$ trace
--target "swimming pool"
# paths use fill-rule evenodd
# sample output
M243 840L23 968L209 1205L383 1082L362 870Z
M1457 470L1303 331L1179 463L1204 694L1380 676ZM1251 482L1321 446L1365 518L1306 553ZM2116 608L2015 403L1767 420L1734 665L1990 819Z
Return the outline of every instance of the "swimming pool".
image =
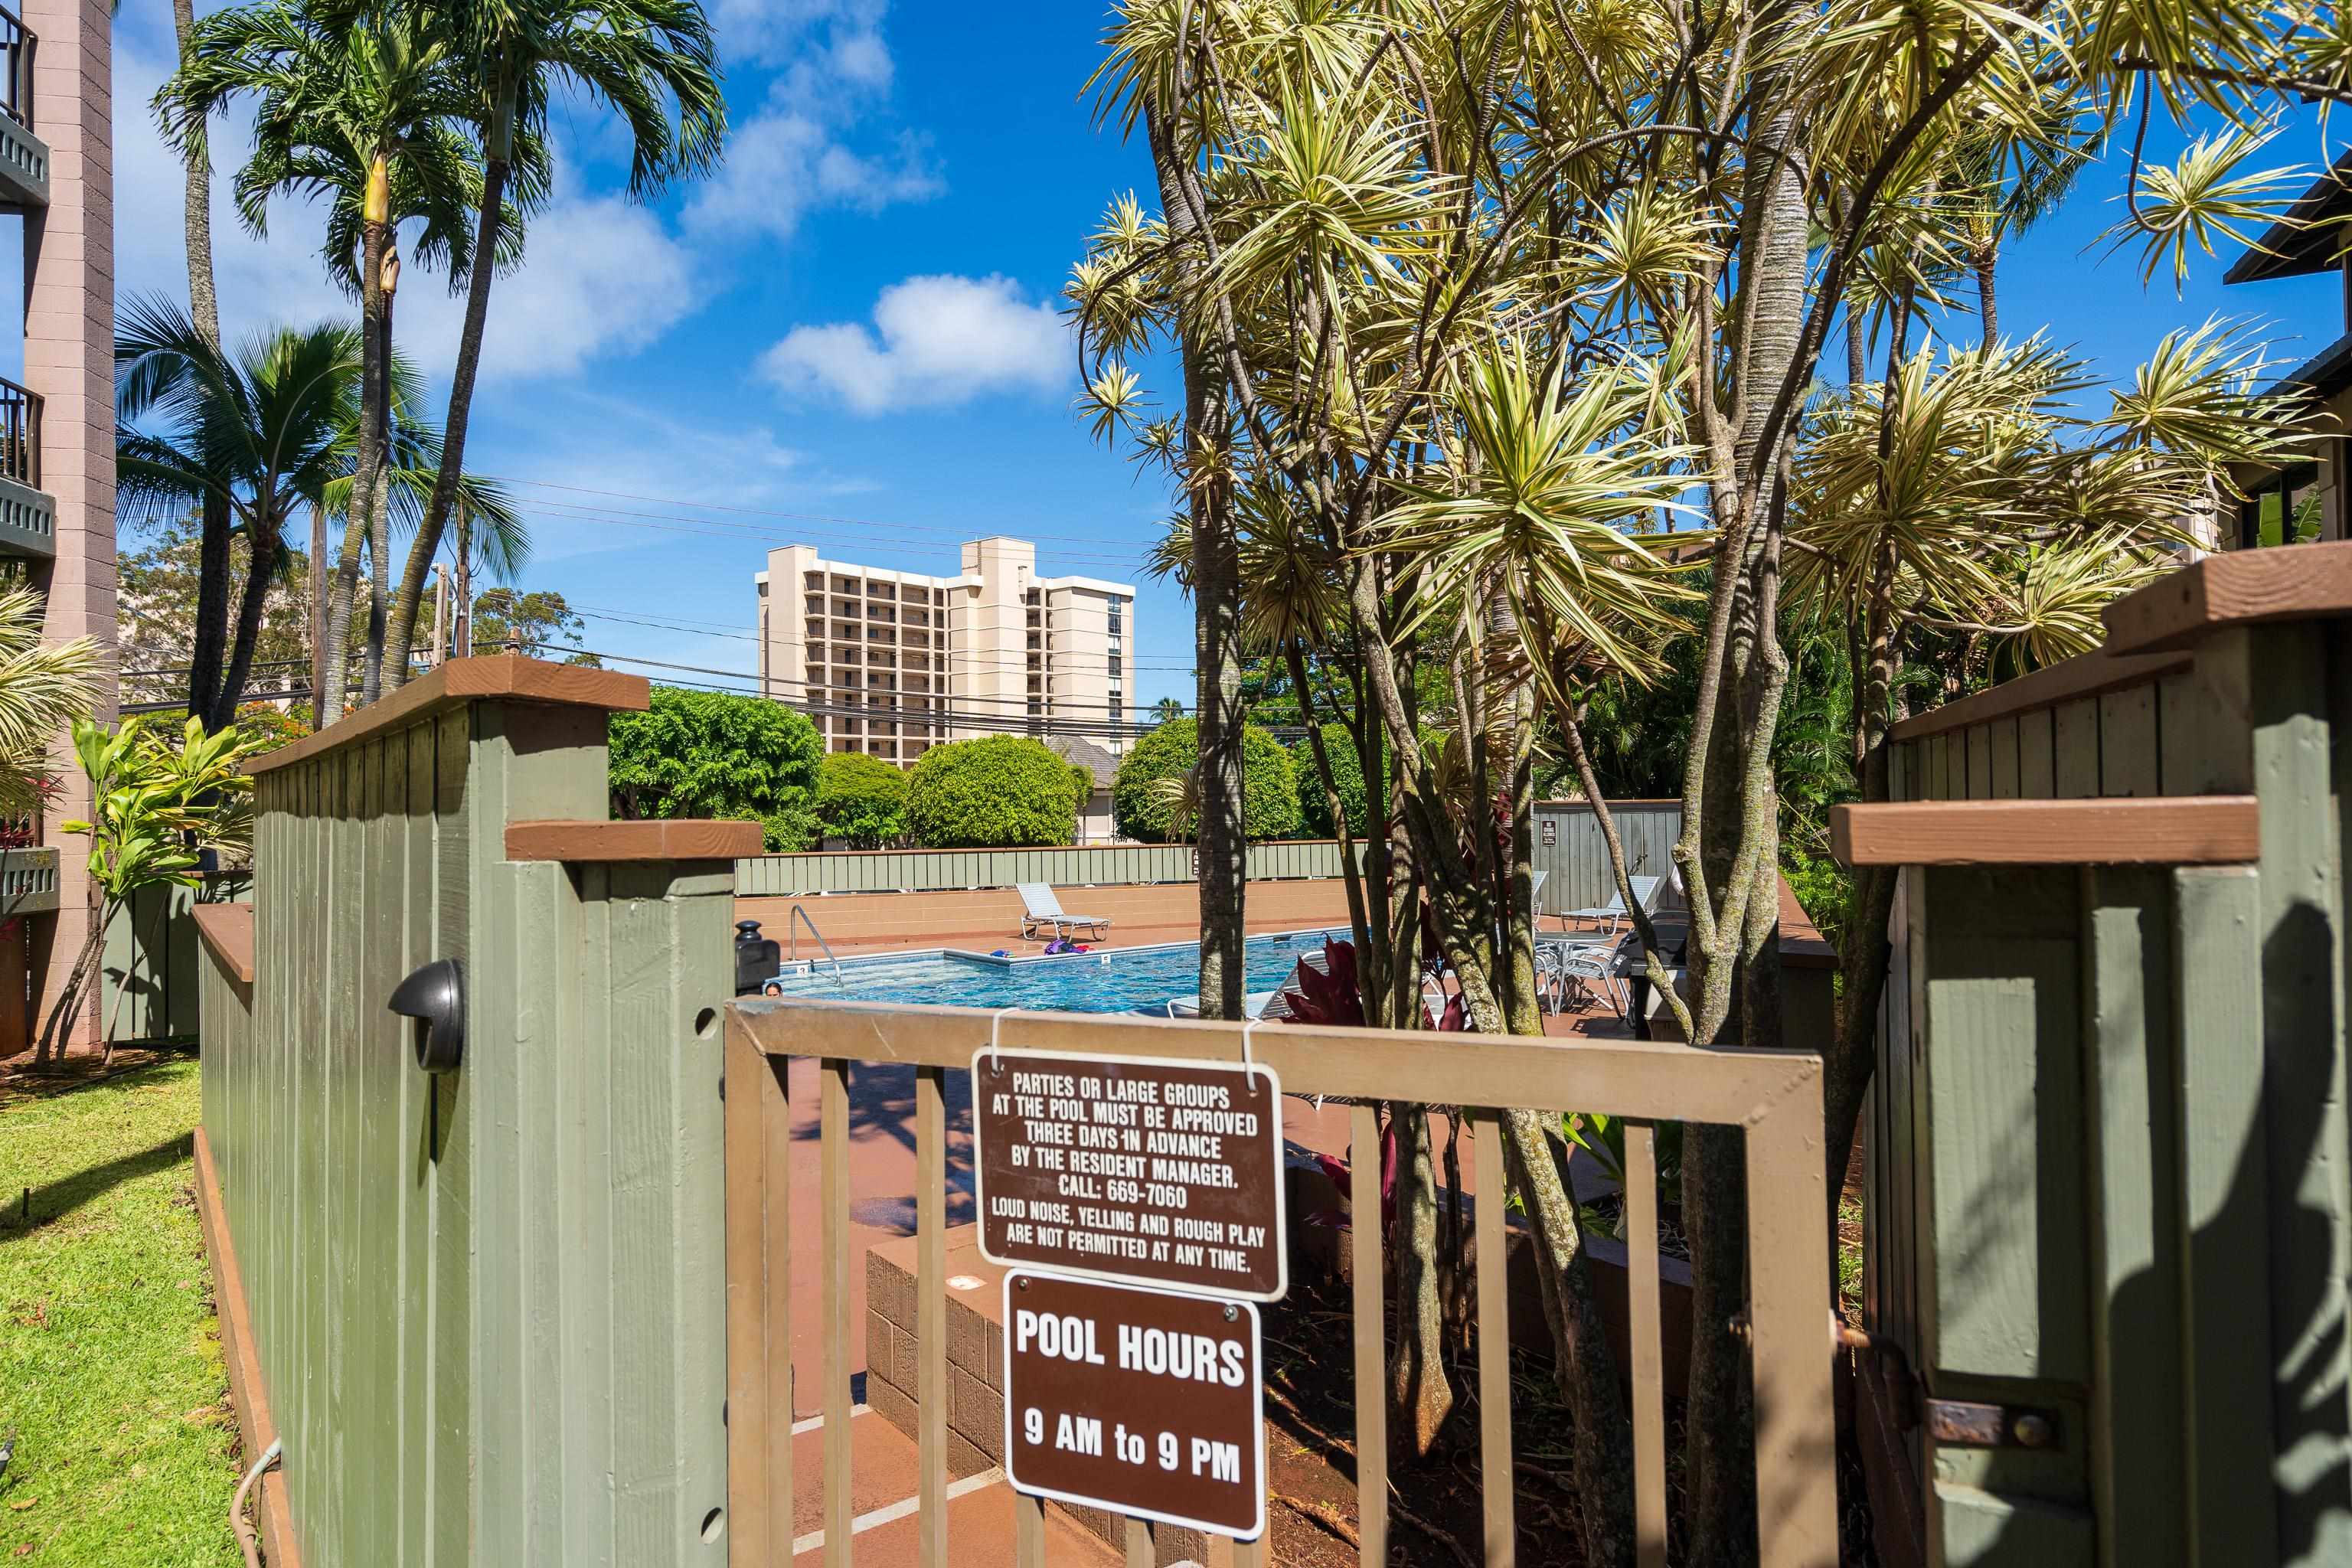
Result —
M1198 989L1199 943L1183 942L1062 956L1003 958L946 949L842 960L838 979L831 963L819 961L781 977L782 994L792 997L1087 1013L1161 1012L1171 997L1189 996ZM1324 930L1253 937L1246 942L1245 991L1267 992L1289 981L1302 953L1322 951ZM1333 930L1332 936L1345 941L1345 930Z

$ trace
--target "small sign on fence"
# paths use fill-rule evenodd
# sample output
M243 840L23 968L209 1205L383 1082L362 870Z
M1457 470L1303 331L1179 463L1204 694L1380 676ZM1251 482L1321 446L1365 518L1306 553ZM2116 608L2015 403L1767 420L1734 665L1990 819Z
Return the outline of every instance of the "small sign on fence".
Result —
M1544 817L1540 823L1541 844L1545 847L1556 847L1558 839L1558 824L1555 818Z
M992 1262L1251 1300L1278 1300L1286 1289L1280 1086L1271 1068L1213 1062L982 1049L972 1058L975 1165L982 1253Z
M1014 1270L1004 1279L1006 1471L1015 1489L1060 1500L1247 1540L1263 1532L1267 1493L1258 1315L1253 1304Z

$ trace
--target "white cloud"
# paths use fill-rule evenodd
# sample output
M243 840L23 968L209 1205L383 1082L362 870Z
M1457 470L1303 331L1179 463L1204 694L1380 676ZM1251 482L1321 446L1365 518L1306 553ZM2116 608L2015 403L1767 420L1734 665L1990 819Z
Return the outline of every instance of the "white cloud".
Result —
M903 134L889 155L861 154L839 142L833 126L801 112L774 110L759 112L731 132L726 160L716 177L698 189L683 214L686 226L694 234L732 237L757 233L789 239L809 210L829 206L872 212L897 202L917 200L938 193L941 184L927 164L920 138Z
M857 413L874 415L907 407L959 405L984 393L1002 391L1050 393L1066 384L1072 369L1067 331L1051 303L1029 304L1016 282L998 275L982 279L945 275L910 278L882 290L873 312L873 328L851 321L798 327L763 354L761 374L790 394L828 393Z
M732 127L724 164L690 199L683 217L688 232L727 238L753 235L788 240L808 213L824 207L875 213L888 205L928 198L943 188L922 136L903 132L879 148L852 144L852 128L887 96L894 79L895 65L882 33L883 0L717 0L713 23L730 57L782 68L762 107Z

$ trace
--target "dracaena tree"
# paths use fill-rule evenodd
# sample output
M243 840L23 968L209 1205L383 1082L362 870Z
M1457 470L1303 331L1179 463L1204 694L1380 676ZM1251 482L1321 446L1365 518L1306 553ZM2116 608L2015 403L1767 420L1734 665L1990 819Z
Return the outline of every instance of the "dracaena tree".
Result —
M1839 618L1856 669L1854 760L1865 790L1882 792L1895 668L1914 636L1999 638L2038 658L2082 646L2097 605L2154 567L2231 460L2275 448L2283 422L2246 395L2251 361L2221 332L2180 335L2104 415L2065 414L2078 372L2039 343L1935 353L1921 339L1986 246L2056 196L2040 175L2021 195L2021 153L2062 172L2155 112L2226 125L2165 170L2130 160L2123 242L2159 267L2266 213L2288 177L2247 170L2280 95L2352 95L2352 47L2334 10L2228 0L2189 11L2139 0L1614 4L1608 0L1129 0L1114 13L1101 80L1152 154L1158 209L1125 198L1091 240L1069 286L1095 427L1167 471L1186 530L1166 553L1188 572L1205 629L1243 615L1228 565L1251 531L1239 498L1312 550L1339 609L1315 635L1356 660L1386 757L1391 886L1413 887L1478 1029L1538 1031L1529 965L1532 766L1539 735L1553 732L1597 798L1577 719L1595 684L1646 678L1685 595L1700 595L1675 865L1689 909L1685 986L1662 988L1677 1029L1699 1046L1829 1047L1833 1191L1885 962L1850 966L1842 1038L1784 1043L1778 1003L1778 802L1771 758L1789 677L1783 599L1809 597ZM1691 1130L1682 1192L1695 1282L1685 1537L1692 1563L1739 1562L1755 1550L1751 1423L1737 1318L1746 1282L1741 1142L1734 1130ZM1536 1118L1507 1115L1507 1155L1533 1226L1575 1438L1587 1555L1629 1561L1633 1540L1622 1412L1592 1318L1575 1216ZM1154 420L1146 353L1168 345L1183 383L1171 415ZM1849 389L1823 393L1819 365L1837 321L1849 321ZM1213 823L1236 795L1204 743L1202 816ZM1652 976L1669 972L1647 918L1635 922ZM1203 630L1203 706L1224 653ZM1224 911L1204 852L1204 926ZM1427 666L1441 670L1442 712L1420 701ZM1885 357L1874 381L1863 356L1874 329Z

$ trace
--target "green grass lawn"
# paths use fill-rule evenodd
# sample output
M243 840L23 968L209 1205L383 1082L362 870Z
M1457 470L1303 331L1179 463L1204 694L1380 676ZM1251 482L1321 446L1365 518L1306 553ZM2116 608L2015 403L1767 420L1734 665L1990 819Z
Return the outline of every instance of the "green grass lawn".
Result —
M198 1068L189 1059L45 1094L0 1099L0 1435L16 1430L16 1456L0 1482L0 1564L205 1565L241 1563L226 1515L235 1483L236 1436L192 1186L191 1132L198 1119ZM30 1188L30 1225L19 1207Z

